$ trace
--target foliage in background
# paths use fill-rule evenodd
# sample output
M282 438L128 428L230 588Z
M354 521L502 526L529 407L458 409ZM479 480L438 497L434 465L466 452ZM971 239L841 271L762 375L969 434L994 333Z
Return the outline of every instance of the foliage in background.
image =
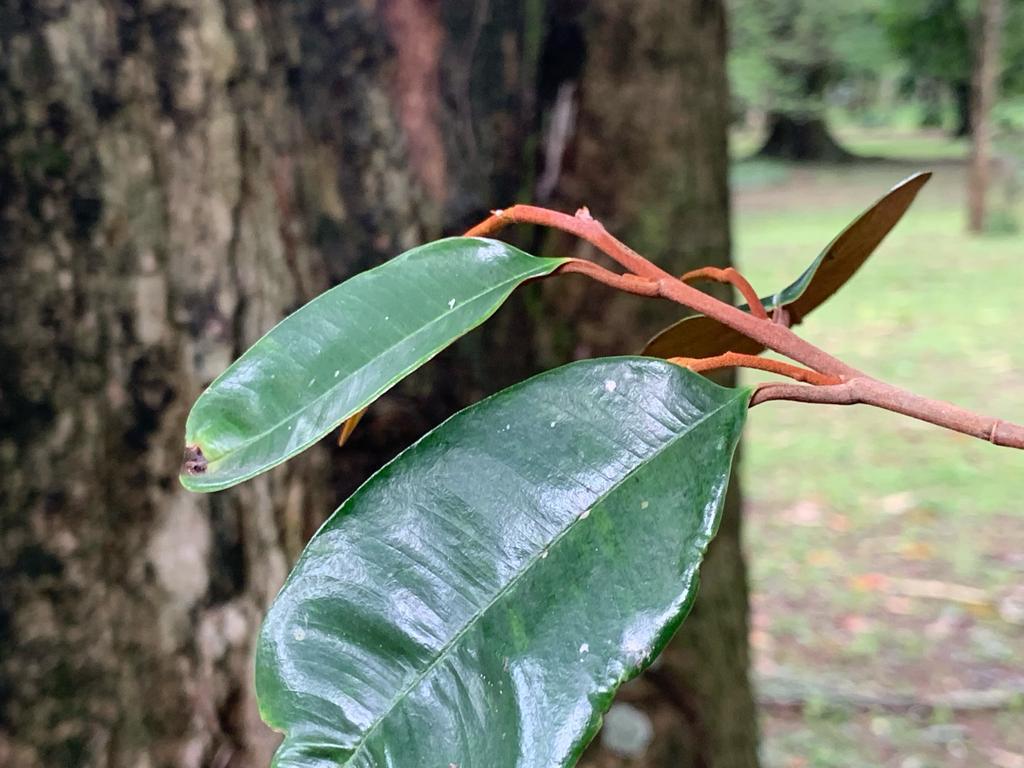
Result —
M731 0L732 20L732 50L729 62L731 81L736 95L743 105L765 111L820 115L824 112L829 88L841 82L849 84L874 80L896 65L883 31L875 22L882 0L854 0L840 4L828 4L806 0Z
M837 5L806 0L731 0L732 18L729 69L738 110L822 116L831 109L842 109L866 123L893 125L902 105L913 104L924 127L948 125L957 135L967 134L977 0L851 0ZM1002 92L1008 100L1024 93L1024 1L1007 0L1003 42ZM1007 108L1002 110L1003 122L1016 126L1017 111Z

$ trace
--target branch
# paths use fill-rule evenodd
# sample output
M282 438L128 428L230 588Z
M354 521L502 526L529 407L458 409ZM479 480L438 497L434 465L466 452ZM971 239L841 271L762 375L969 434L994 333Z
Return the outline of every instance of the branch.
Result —
M988 441L996 445L1024 449L1024 426L977 414L948 403L926 398L871 378L796 335L785 325L786 317L781 314L776 321L751 314L702 292L666 272L615 238L582 207L574 216L533 206L517 205L509 209L494 211L491 217L467 232L467 236L487 236L513 223L529 223L552 227L577 236L596 246L628 270L628 274L618 275L597 265L574 259L555 272L576 272L623 291L670 300L716 320L772 350L814 370L807 372L795 366L775 371L790 375L797 373L815 386L774 383L762 384L752 397L751 406L774 400L785 400L842 405L865 404L885 409Z
M767 313L757 293L747 279L731 266L724 269L713 267L706 267L690 271L681 276L680 281L687 283L702 279L712 280L718 282L733 285L740 293L746 301L753 315L761 319L768 319Z
M659 268L610 234L599 221L593 218L586 207L582 207L573 215L534 206L518 204L506 209L493 210L491 216L465 233L466 237L484 237L489 236L512 224L523 223L545 226L572 234L590 243L633 274L657 280L668 274Z
M577 273L585 275L603 284L622 291L648 297L658 297L658 287L656 282L630 273L623 275L617 274L595 263L579 259L570 259L569 261L556 269L555 274Z
M803 368L778 360L740 353L728 352L717 356L704 358L673 357L666 360L699 373L730 367L741 367L755 369L779 374L799 381L822 386L842 384L839 378Z
M819 372L835 374L846 378L862 374L858 371L798 337L783 325L764 320L693 288L660 268L615 238L583 207L574 216L530 205L516 205L507 209L494 211L490 217L466 232L466 236L489 236L514 223L527 223L551 227L579 237L592 244L635 275L658 281L657 295L706 315L778 352Z
M766 402L778 400L837 405L865 404L894 412L964 434L985 440L999 446L1024 449L1024 426L972 412L949 403L924 397L869 377L857 377L836 385L826 386L808 386L774 382L760 385L751 400L751 407Z

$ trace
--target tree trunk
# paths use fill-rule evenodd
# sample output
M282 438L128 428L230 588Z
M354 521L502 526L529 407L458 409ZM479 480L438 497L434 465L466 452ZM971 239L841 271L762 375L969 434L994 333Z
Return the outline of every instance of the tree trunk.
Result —
M972 117L974 97L971 81L957 81L952 86L952 92L956 116L956 126L953 132L954 138L963 138L971 135L973 118Z
M943 110L942 93L939 82L932 78L923 78L918 82L917 96L922 105L922 111L919 123L919 127L926 129L942 128L943 123Z
M773 112L768 117L768 137L756 155L760 157L805 162L845 162L853 160L855 156L841 146L831 134L823 118L816 116L799 117L785 113Z
M1003 0L981 0L975 47L975 69L973 77L973 100L971 105L972 125L972 140L968 178L968 229L972 232L983 232L986 222L986 197L990 184L992 157L992 128L991 113L997 99L1001 49L1001 32L1004 13Z
M251 681L251 652L259 619L306 539L338 500L385 460L446 414L532 371L585 354L632 349L666 314L621 296L602 304L580 280L556 298L550 286L530 286L488 325L377 403L342 453L323 446L244 486L213 496L188 495L177 484L184 416L203 386L276 320L330 285L433 236L458 231L492 207L532 194L542 173L559 200L587 198L615 229L673 269L728 260L723 20L718 0L646 0L628 11L602 0L584 24L570 11L531 0L498 3L427 0L0 0L0 447L0 764L17 768L44 766L265 766L277 740L258 720ZM658 673L671 683L643 682L660 737L650 754L677 742L698 745L705 765L753 765L753 719L745 673L745 593L734 506L705 570L702 602ZM552 64L536 88L545 28L570 30L563 68ZM578 130L569 130L562 154L549 143L567 94L578 99ZM539 125L566 174L544 162L535 177L529 148ZM730 726L749 761L731 760ZM632 84L631 67L646 73L642 86ZM622 36L629 25L646 43ZM552 43L543 59L558 60Z

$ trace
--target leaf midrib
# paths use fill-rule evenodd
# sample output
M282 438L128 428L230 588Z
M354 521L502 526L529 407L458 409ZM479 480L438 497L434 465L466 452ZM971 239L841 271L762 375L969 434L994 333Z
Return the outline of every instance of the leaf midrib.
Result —
M352 370L344 377L338 379L330 388L311 400L305 405L258 434L240 443L238 447L221 455L210 461L211 466L234 454L244 451L260 440L278 430L287 423L319 403L332 394L343 384L395 349L422 334L436 324L457 311L454 307L431 320L412 333L404 337L362 365ZM460 309L485 297L490 294L504 290L508 285L526 279L539 268L534 266L528 272L500 283L470 297L463 302ZM371 401L382 394L391 386L406 375L407 369L403 369L379 389L370 396ZM337 421L325 431L328 432L347 418L346 416ZM319 437L302 445L297 450L316 441Z
M522 578L542 559L541 555L545 550L551 552L580 522L578 514L554 537L548 545L535 554L511 580L495 594L493 598L470 618L438 652L436 657L397 694L386 708L372 723L357 743L343 765L350 765L360 754L373 734L407 696L432 673L450 651L503 597L514 589ZM737 389L735 395L690 425L688 429L668 441L618 480L614 485L596 499L588 508L593 509L599 506L631 477L706 421L742 397L749 390Z

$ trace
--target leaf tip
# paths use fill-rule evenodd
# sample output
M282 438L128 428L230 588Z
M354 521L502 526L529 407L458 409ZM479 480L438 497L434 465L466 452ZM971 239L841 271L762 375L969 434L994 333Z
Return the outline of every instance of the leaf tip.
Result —
M198 445L186 445L182 463L181 472L184 476L193 477L204 474L207 471L209 464L201 449Z

